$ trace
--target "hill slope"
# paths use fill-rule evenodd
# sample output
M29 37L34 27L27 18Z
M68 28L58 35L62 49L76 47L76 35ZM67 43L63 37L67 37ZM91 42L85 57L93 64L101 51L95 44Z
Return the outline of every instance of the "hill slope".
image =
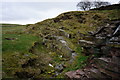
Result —
M98 31L103 27L109 24L111 24L112 21L115 21L120 19L119 15L120 10L116 10L112 9L114 10L95 11L89 11L83 12L77 11L73 12L69 12L61 14L55 18L46 20L42 22L36 23L35 25L31 25L29 30L30 32L40 36L43 38L44 45L48 48L52 50L54 52L56 52L63 56L63 58L69 58L71 59L67 61L68 64L70 62L68 61L73 61L71 65L69 65L65 63L66 61L60 62L59 65L62 63L63 66L65 66L65 68L63 68L62 74L64 74L64 72L71 70L75 70L80 68L87 64L85 62L87 58L87 56L91 57L90 56L95 53L86 52L88 53L85 53L86 49L83 49L90 45L94 43L97 44L95 45L101 44L93 38L86 38L86 36L90 36L97 32ZM94 49L96 53L100 53L100 52L95 50L98 48L96 48ZM79 41L83 41L83 45L82 43L79 43ZM111 33L109 33L104 34L107 35ZM84 44L85 41L88 44ZM54 65L57 65L53 63L51 63ZM90 41L94 41L93 43ZM76 57L72 56L75 55ZM112 33L111 30L110 32ZM101 37L103 36L98 36ZM89 51L88 49L87 51ZM84 55L86 54L86 56ZM81 47L82 46L84 47Z
M104 55L99 55L100 51L98 47L103 41L103 43L107 41L106 39L106 35L109 35L115 33L119 34L116 27L120 26L119 25L120 16L120 10L119 9L111 10L104 10L98 11L100 10L88 11L76 11L63 13L54 18L45 20L41 22L35 23L37 24L27 25L19 34L31 35L32 37L28 39L33 40L34 36L38 37L35 40L31 41L32 45L30 44L29 48L24 52L17 51L20 52L18 53L10 54L8 58L4 57L6 56L4 55L3 59L5 59L3 63L4 67L4 77L9 77L28 78L39 78L43 77L52 78L63 78L65 73L69 78L74 78L76 77L72 75L72 76L65 72L67 72L72 70L76 70L82 68L83 68L89 63L87 63L89 59L93 56L96 58L99 58ZM109 44L110 47L115 47L119 48L119 44L112 45L114 44ZM108 40L112 38L112 36L109 37L111 38L107 38ZM14 61L14 63L11 63L11 61ZM97 39L99 38L104 38L102 39ZM105 28L103 27L107 27L107 29ZM14 56L14 58L10 57ZM23 40L18 39L21 41ZM17 59L16 61L13 60Z

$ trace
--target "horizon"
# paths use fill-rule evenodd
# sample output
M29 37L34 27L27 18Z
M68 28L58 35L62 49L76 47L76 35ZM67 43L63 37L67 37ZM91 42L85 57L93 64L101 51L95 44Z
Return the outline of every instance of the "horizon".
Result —
M0 23L13 24L19 24L23 25L28 24L32 24L43 21L43 20L50 19L56 17L62 13L68 12L71 11L77 11L77 10L76 6L79 1L77 0L72 2L72 0L70 0L70 2L65 1L65 2L61 0L61 2L56 2L58 1L51 0L51 2L50 2L47 0L45 0L49 2L40 1L42 2L35 0L36 1L32 2L32 0L31 0L28 2L16 0L11 0L11 3L10 0L9 1L7 0L5 1L7 2L3 1L1 2L2 6L0 6L1 10L0 11L1 11L0 16ZM114 3L113 0L111 0L112 3L110 4L115 4L119 2L119 0L118 1L118 2L115 1Z
M75 4L71 3L73 2L68 2L70 3L66 5L66 2L60 2L62 3L54 2L4 2L2 5L2 14L0 13L2 16L2 21L0 21L0 23L10 23L15 24L13 23L17 24L15 23L20 24L32 24L42 21L46 19L53 18L57 16L62 13L72 11L77 11L75 10L76 8ZM72 4L72 8L71 6ZM19 11L18 9L19 7Z

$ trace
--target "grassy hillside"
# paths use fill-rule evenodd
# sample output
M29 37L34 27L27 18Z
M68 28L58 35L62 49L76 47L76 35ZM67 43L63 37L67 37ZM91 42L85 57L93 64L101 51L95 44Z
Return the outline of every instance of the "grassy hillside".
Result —
M30 35L28 34L23 34L24 30L26 27L26 26L14 24L3 24L2 27L2 55L3 65L2 63L3 69L3 78L4 76L8 77L6 76L10 77L8 76L13 74L10 73L14 72L14 70L18 69L19 71L20 67L19 67L21 64L19 62L24 59L24 57L22 56L26 55L30 56L29 57L33 56L33 55L29 53L29 49L33 46L35 42L41 40L38 37L31 34ZM27 56L25 58L25 61L26 59L27 61Z
M33 34L38 35L42 37L45 37L49 35L59 35L60 37L61 33L60 29L64 30L63 33L70 34L71 37L75 37L76 38L71 38L70 40L75 43L76 42L80 39L81 39L81 35L89 35L89 32L95 31L107 23L109 23L109 21L116 20L120 19L119 14L120 16L120 10L100 10L102 11L96 10L98 11L87 11L83 12L79 11L68 12L58 15L56 18L44 20L45 21L39 22L37 23L28 27L26 32L32 33Z
M97 11L99 10L93 11L75 11L63 13L54 18L45 20L41 22L34 24L24 26L22 25L15 25L15 26L7 24L2 27L3 36L2 38L3 42L2 46L4 47L2 48L3 54L3 77L6 78L10 77L27 78L39 78L44 77L51 78L49 77L59 78L64 77L64 73L68 71L75 70L83 67L86 65L86 61L89 56L85 56L83 53L83 49L80 44L78 44L80 39L84 39L85 34L87 36L91 34L103 26L111 21L117 20L120 19L120 10L105 10Z

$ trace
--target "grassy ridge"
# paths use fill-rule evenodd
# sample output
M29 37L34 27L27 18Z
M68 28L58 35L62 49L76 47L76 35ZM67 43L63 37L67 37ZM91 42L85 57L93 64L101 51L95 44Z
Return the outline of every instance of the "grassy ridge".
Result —
M10 28L8 23L6 27L3 27L3 38L2 36L3 43L3 49L2 47L3 53L3 71L4 77L14 77L16 76L22 78L20 77L26 78L26 76L31 75L35 77L35 78L48 77L48 78L52 76L60 78L60 77L64 77L64 73L67 71L74 70L81 68L86 65L85 61L87 60L88 56L86 56L81 52L83 51L80 45L78 45L78 41L81 39L84 39L84 35L90 35L89 32L93 31L93 32L99 28L100 27L112 20L120 19L119 12L120 14L120 10L104 10L99 11L95 10L97 11L84 11L86 12L80 11L75 11L63 13L54 18L45 20L41 22L39 22L35 24L27 25L27 27L22 25L21 26L19 25L11 27L10 25ZM63 56L66 55L65 51L62 52L59 47L63 44L59 45L58 44L55 39L53 40L48 40L46 47L43 42L43 40L47 40L44 38L48 37L52 37L50 36L62 36L68 45L69 49L70 48L77 53L78 53L78 55L75 59L73 63L69 64L69 58L61 57L59 56ZM55 76L57 70L49 65L49 63L53 65L54 67L59 64L64 64L65 67L61 73L57 76ZM50 47L53 45L57 45L57 49L56 50ZM13 38L13 40L8 40L5 38ZM66 33L70 35L70 37L66 37ZM61 31L62 29L62 33Z
M65 31L74 35L78 33L76 32L84 33L82 34L87 34L87 32L91 31L95 31L98 27L103 25L111 20L113 20L120 19L119 14L120 16L120 10L100 10L102 11L95 10L97 11L93 10L95 11L87 11L83 12L79 11L75 11L63 13L57 16L56 18L44 20L44 21L36 23L37 24L32 25L27 28L27 32L30 31L30 32L38 35L42 34L40 35L45 36L44 33L45 35L45 30L47 34L51 34L60 35L58 34L57 33L59 28L64 27L64 29Z

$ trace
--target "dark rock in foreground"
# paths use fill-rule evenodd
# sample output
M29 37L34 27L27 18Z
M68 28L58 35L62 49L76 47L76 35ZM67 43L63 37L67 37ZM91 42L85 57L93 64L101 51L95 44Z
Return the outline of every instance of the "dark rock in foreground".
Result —
M108 79L116 79L118 80L120 77L120 61L119 63L120 59L120 27L119 29L120 25L120 21L116 21L112 22L108 25L104 27L103 27L100 29L95 33L91 36L88 38L92 37L90 38L95 38L96 40L96 42L92 41L80 40L80 44L82 44L84 49L84 53L87 55L94 55L94 54L98 56L96 57L95 55L94 57L92 56L91 59L88 59L88 65L82 69L81 69L74 71L70 71L66 73L65 72L65 76L71 79L76 78L78 78L82 80L90 78L101 79L103 78ZM99 37L105 37L101 39L102 38L96 38Z

